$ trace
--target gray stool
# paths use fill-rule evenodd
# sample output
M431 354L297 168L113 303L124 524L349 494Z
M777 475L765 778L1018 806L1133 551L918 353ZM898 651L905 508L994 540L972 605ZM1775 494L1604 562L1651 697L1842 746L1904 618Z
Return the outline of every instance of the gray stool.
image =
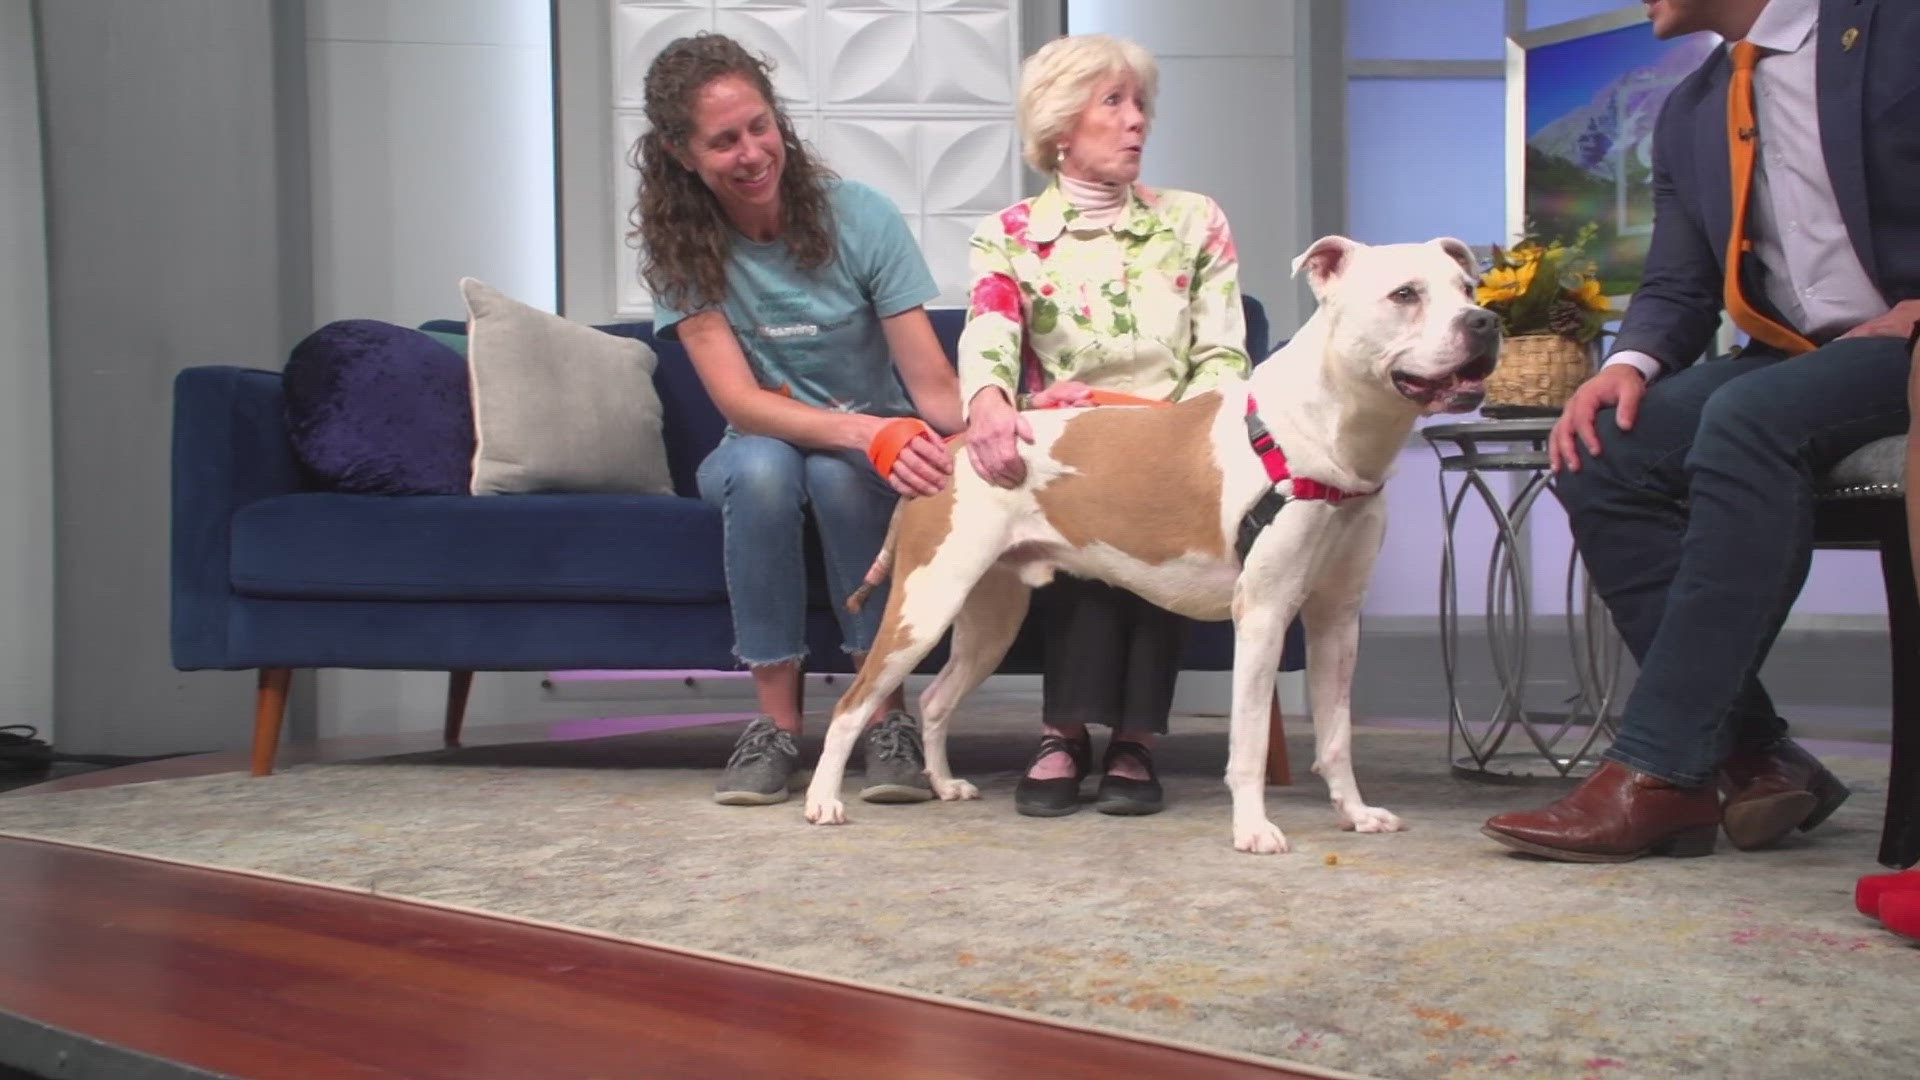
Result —
M1887 599L1892 660L1891 750L1886 812L1878 858L1885 865L1904 868L1920 860L1920 611L1910 557L1904 499L1906 436L1895 436L1869 444L1843 460L1825 477L1816 497L1815 546L1879 550Z

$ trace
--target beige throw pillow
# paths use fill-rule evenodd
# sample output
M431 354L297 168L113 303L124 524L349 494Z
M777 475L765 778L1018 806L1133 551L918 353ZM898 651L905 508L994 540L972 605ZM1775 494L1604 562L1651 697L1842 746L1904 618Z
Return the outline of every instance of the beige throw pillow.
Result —
M643 341L608 334L518 302L474 278L464 278L460 283L469 311L468 355L476 438L471 488L472 494L587 492L672 493L662 431L662 407L651 379L658 359Z

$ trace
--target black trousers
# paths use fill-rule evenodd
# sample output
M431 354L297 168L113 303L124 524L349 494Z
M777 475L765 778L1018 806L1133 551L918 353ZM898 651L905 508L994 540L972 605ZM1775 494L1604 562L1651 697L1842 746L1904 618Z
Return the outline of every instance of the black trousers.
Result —
M1059 574L1053 583L1035 592L1033 603L1043 616L1043 721L1061 729L1087 724L1105 724L1117 730L1166 732L1185 635L1186 620L1125 590L1096 581Z

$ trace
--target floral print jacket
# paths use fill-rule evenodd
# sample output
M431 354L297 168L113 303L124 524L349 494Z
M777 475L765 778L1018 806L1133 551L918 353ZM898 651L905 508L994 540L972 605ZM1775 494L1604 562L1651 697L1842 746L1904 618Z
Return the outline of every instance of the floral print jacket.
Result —
M982 221L970 240L970 263L973 285L969 315L958 346L962 401L968 404L983 386L1001 385L1023 408L1031 394L1058 380L1074 380L1153 399L1178 400L1210 389L1225 375L1244 376L1249 369L1235 245L1222 209L1206 195L1135 185L1118 219L1107 229L1074 228L1078 213L1054 183L1041 193Z

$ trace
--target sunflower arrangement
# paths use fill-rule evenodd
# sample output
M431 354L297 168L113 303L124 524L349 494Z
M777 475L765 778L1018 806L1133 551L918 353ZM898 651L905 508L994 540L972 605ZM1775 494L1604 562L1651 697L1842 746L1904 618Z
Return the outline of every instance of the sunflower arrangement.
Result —
M1479 283L1476 300L1500 316L1506 337L1548 333L1560 335L1584 346L1596 340L1606 322L1619 316L1606 299L1593 262L1584 255L1595 230L1591 224L1570 243L1546 242L1530 235L1506 250L1493 246L1490 264Z

